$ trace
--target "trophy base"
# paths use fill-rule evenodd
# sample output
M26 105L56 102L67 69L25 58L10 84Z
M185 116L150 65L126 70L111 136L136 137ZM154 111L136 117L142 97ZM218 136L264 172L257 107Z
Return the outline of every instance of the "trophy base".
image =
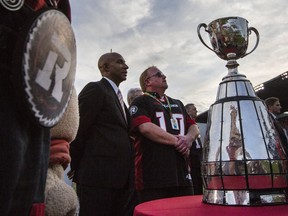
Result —
M233 206L254 206L273 205L277 205L288 204L287 194L288 188L282 188L278 189L273 189L265 190L267 189L255 190L205 190L203 196L203 203L210 204Z

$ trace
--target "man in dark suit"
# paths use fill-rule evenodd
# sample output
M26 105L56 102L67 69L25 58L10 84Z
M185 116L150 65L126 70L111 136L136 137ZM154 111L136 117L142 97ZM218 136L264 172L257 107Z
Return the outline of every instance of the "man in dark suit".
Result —
M279 99L275 97L270 97L264 100L267 107L271 117L273 120L274 125L278 133L282 143L284 149L286 153L287 156L288 154L288 143L286 135L282 126L281 127L281 123L277 120L277 115L279 115L281 111L281 105Z
M128 193L128 189L133 186L134 171L133 167L134 159L134 152L132 142L128 134L129 128L129 113L127 107L124 105L122 97L118 98L119 90L119 85L122 81L126 80L128 67L125 62L124 58L118 53L106 53L99 58L98 67L103 77L100 81L88 83L80 93L79 98L80 126L76 138L71 144L71 170L70 174L74 174L73 181L77 183L77 191L80 203L80 216L89 215L123 215L124 207L127 200ZM121 105L122 101L123 107Z

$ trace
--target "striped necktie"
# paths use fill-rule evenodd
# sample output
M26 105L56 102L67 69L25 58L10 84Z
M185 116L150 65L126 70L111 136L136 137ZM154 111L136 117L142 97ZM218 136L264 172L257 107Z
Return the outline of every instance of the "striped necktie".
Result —
M125 110L125 107L123 99L122 94L119 88L117 94L117 95L122 108L123 112L126 122L127 122L127 118Z

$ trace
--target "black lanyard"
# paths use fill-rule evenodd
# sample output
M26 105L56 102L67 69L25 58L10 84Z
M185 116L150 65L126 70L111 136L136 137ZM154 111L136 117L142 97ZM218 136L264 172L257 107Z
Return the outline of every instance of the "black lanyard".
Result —
M169 114L171 119L173 119L172 108L171 110L171 105L167 96L165 95L164 95L166 102L167 100ZM157 101L166 109L166 107L161 101L151 94L147 92L144 93L144 94L149 96Z

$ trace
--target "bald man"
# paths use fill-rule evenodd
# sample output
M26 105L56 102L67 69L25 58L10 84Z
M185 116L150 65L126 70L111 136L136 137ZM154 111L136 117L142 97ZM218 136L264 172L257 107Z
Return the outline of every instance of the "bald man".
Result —
M119 92L119 87L120 83L126 80L128 67L123 57L117 53L106 53L99 58L98 67L103 78L97 82L89 82L79 94L79 101L80 123L78 133L75 140L71 144L71 169L74 174L73 181L77 183L77 191L80 203L80 215L108 215L119 216L124 215L124 207L128 197L128 191L133 185L133 172L134 152L132 142L128 134L128 131L130 119L128 110Z

